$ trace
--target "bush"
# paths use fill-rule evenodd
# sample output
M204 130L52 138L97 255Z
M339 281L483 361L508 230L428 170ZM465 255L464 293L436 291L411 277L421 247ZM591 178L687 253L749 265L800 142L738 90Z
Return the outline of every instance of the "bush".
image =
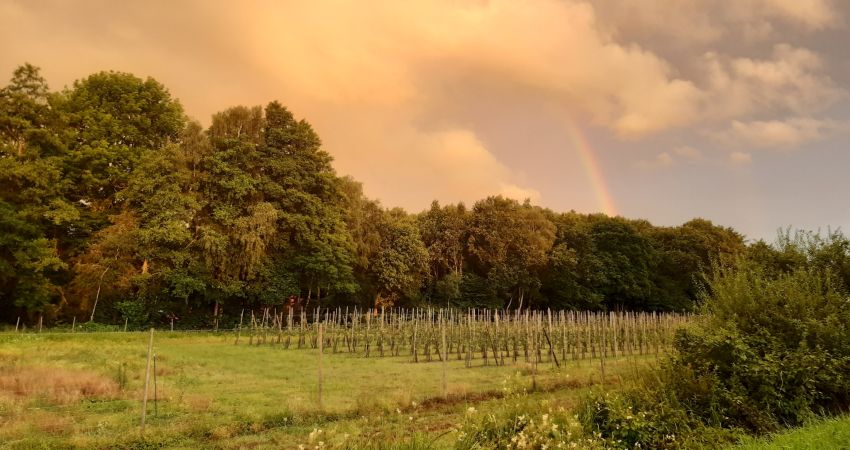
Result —
M767 276L759 266L741 262L738 268L718 268L709 281L710 297L705 299L703 320L694 326L680 330L675 339L675 356L669 369L679 376L671 378L671 387L685 408L700 417L706 424L724 427L739 427L755 432L773 431L781 427L799 425L819 414L845 410L850 404L850 316L850 300L832 281L830 274L809 269L802 269L773 277Z
M143 302L133 299L115 303L114 308L120 313L122 318L126 320L131 329L142 329L149 320L149 315Z
M726 430L705 425L699 418L692 415L678 400L670 387L673 380L672 374L667 367L647 374L645 378L639 379L635 387L617 393L596 393L585 399L582 403L579 416L586 432L597 436L606 449L624 449L647 448L655 449L702 448L712 449L720 447L724 443L733 443L738 436L737 430Z
M638 387L615 395L597 395L584 402L581 417L587 431L596 434L611 448L713 448L720 442L729 442L742 432L765 433L789 426L800 425L819 415L846 411L850 403L850 305L850 298L833 282L829 272L804 267L788 273L768 273L754 262L738 261L736 266L714 268L703 293L700 319L676 332L672 357L639 383Z

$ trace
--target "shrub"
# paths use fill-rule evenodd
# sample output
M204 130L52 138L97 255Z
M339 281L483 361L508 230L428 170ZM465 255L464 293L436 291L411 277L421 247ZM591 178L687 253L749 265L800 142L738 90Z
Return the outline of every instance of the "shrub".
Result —
M639 380L636 386L621 392L592 394L582 402L579 417L587 433L596 435L606 448L621 449L649 448L653 449L704 448L717 448L723 443L732 443L737 437L737 432L708 426L688 411L677 399L675 393L670 388L673 374L665 368L651 373Z
M149 320L149 315L143 302L133 299L115 303L114 308L120 313L122 318L126 320L129 326L134 329L141 329Z
M804 267L787 273L768 273L754 262L738 261L735 266L717 267L708 278L699 320L677 331L672 357L632 389L616 395L595 395L584 402L581 417L587 431L598 435L609 448L709 448L730 441L743 431L761 433L802 424L818 415L845 411L850 404L850 306L850 298L833 282L829 272Z
M739 427L756 432L772 431L780 427L800 425L817 414L842 411L850 404L850 313L850 299L833 283L829 272L802 269L772 277L766 275L759 266L742 262L735 268L718 268L709 281L710 297L705 298L703 319L695 325L679 331L675 339L676 353L669 369L678 376L671 378L671 388L686 409L699 416L706 424L727 427Z

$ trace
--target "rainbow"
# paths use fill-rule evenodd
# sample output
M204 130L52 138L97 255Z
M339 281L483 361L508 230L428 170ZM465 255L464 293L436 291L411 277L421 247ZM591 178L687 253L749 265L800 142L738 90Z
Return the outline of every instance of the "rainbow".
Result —
M616 206L605 182L599 163L594 154L583 132L572 120L567 119L567 130L569 138L577 152L584 170L588 177L599 207L601 208L601 212L612 217L617 215Z

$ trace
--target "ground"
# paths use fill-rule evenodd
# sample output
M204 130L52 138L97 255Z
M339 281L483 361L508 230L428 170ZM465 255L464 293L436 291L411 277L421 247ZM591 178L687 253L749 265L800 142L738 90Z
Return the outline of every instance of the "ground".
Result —
M507 392L571 408L591 386L601 387L599 360L568 361L560 369L551 364L539 364L536 376L532 367L523 361L499 366L485 366L479 357L471 368L452 358L446 366L447 396L443 392L443 365L439 361L412 363L409 356L366 358L359 354L324 354L323 361L324 384L321 406L318 395L318 351L314 349L284 349L276 345L248 346L244 336L237 347L233 334L156 333L154 343L156 358L156 402L149 401L145 437L141 438L140 425L148 333L85 333L0 334L0 448L291 448L323 446L389 448L414 442L423 447L450 448L456 439L453 430L472 411L484 411ZM623 357L605 362L605 387L614 388L639 367L652 363L656 357Z

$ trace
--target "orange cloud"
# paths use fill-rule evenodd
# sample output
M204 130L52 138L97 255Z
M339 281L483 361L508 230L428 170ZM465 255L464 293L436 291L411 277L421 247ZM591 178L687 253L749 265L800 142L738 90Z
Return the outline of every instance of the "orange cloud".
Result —
M538 180L526 180L479 125L455 112L460 109L487 117L494 109L511 110L517 98L528 99L529 122L559 115L621 138L638 140L650 135L688 127L717 129L775 119L772 114L812 117L846 95L827 74L821 56L803 47L782 44L750 54L732 53L738 42L722 42L743 29L755 40L774 39L778 27L787 25L806 32L837 26L841 22L833 4L824 0L743 0L719 7L710 0L609 1L543 0L528 2L509 0L376 0L365 3L337 0L307 2L260 0L245 2L152 0L142 3L97 0L72 2L0 2L0 68L6 73L25 60L44 66L47 79L59 87L96 70L113 69L155 76L181 98L190 113L205 122L211 113L236 104L260 104L276 98L316 126L339 171L363 181L367 192L390 204L421 210L434 198L444 201L469 201L491 194L540 199ZM646 164L668 165L693 153L662 153ZM660 50L669 42L694 49L674 58Z

